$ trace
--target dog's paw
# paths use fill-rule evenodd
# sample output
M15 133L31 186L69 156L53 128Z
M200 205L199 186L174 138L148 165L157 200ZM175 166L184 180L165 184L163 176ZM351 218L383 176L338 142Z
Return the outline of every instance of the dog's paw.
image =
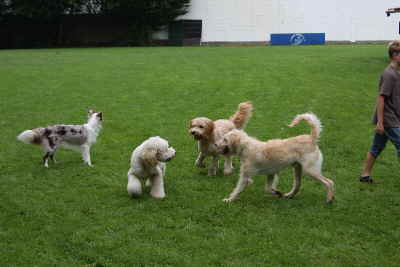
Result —
M160 193L158 194L151 194L151 196L155 199L163 199L167 196L164 194Z
M209 169L208 170L208 176L216 176L217 174L217 169L213 168Z
M224 169L224 175L227 176L231 175L233 171L232 169Z
M277 190L273 190L272 193L273 196L280 198L284 197L284 194Z
M335 198L333 195L332 197L327 199L326 203L328 204L332 204L334 202Z
M294 195L292 194L285 194L281 197L289 199L293 199L294 197Z
M232 198L225 198L224 197L223 202L228 203L232 202L234 199Z
M195 166L196 166L200 168L206 168L206 166L204 162L196 161Z

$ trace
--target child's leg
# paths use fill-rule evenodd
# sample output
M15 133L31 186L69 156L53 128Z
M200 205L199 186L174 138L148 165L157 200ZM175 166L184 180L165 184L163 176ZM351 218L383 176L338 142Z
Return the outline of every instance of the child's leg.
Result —
M369 177L373 168L376 159L379 155L384 149L388 139L388 136L385 134L380 134L376 133L374 137L372 146L367 154L367 156L366 160L364 164L364 168L362 172L361 177Z
M386 131L386 133L391 142L393 143L396 148L397 152L398 159L400 160L400 128L388 128Z

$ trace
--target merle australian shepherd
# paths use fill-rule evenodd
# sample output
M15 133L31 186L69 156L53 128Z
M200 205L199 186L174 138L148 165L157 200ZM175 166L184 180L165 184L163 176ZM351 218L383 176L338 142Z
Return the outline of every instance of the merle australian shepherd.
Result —
M84 162L90 166L92 166L90 155L90 146L95 143L102 127L101 125L102 119L102 113L89 110L88 113L88 120L86 124L80 125L55 125L42 128L36 128L31 130L27 130L18 135L17 139L25 143L41 145L46 153L43 158L44 166L48 168L48 160L49 158L54 161L54 154L59 147L64 147L81 152Z

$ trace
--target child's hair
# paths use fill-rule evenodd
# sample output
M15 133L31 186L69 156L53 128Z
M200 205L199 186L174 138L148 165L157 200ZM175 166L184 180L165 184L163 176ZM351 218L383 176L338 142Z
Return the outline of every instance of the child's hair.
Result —
M399 54L400 52L400 41L396 40L391 42L388 44L388 52L390 59L395 54Z

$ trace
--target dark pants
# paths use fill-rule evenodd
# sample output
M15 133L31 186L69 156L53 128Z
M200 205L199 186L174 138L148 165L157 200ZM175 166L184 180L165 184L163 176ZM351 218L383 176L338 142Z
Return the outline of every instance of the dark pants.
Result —
M370 152L376 159L379 155L384 149L388 140L389 140L393 143L396 148L397 152L397 156L398 156L400 160L400 128L385 128L385 130L384 134L380 134L376 133L374 137L372 146L371 147L369 152Z

